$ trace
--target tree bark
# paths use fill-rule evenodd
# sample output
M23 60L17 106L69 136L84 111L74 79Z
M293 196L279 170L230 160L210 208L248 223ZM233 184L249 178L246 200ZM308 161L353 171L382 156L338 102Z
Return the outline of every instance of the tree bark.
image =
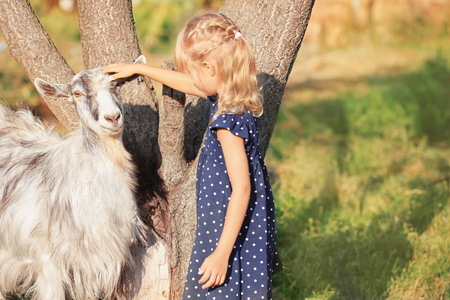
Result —
M171 278L170 285L170 299L179 299L177 292L182 290L184 281L183 272L189 262L185 259L190 254L189 243L192 238L192 233L195 229L195 223L191 221L195 219L195 187L195 169L196 161L190 163L185 160L184 153L184 114L186 99L186 95L164 86L160 115L161 118L159 130L160 134L159 142L163 158L163 162L160 171L165 183L168 192L167 196L169 204L169 224L166 242L170 250L168 254L168 260ZM163 64L163 68L174 69L174 65L168 61Z
M72 78L74 73L57 49L40 23L30 5L29 0L2 0L0 3L0 28L4 36L10 53L22 67L32 82L37 77L50 82L61 83L68 83ZM77 118L75 108L68 102L45 97L44 100L61 123L68 129L73 130L79 127L79 123Z
M140 78L124 85L121 92L124 101L126 122L124 136L125 147L131 152L138 165L139 187L139 199L144 216L154 229L149 236L149 248L140 268L143 272L143 276L138 275L134 280L138 290L133 299L181 299L196 225L195 202L195 183L198 154L208 122L209 105L206 100L188 96L164 87L160 108L150 79ZM260 0L250 1L230 0L225 2L220 11L235 21L254 48L256 56L258 77L265 103L265 113L259 120L260 151L264 155L268 146L286 84L306 29L313 5L315 0L286 0L282 1ZM131 7L131 0L110 2L106 1L78 0L78 8L84 63L86 69L123 61L131 62L139 56L140 52L135 30ZM27 0L1 0L0 5L0 26L12 55L21 65L33 81L37 76L52 82L66 83L72 78L73 72L56 49L37 19ZM75 111L69 105L45 99L52 111L63 124L71 130L77 127ZM174 68L172 63L164 63L164 68Z

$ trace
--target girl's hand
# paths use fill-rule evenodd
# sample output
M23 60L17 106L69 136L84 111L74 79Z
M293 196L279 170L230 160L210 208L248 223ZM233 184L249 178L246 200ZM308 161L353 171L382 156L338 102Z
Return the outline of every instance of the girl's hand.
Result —
M105 73L116 73L112 75L114 79L125 78L129 77L137 73L137 65L139 64L119 63L121 64L112 64L104 68L103 68L102 72Z
M199 282L201 284L205 283L208 279L208 282L202 286L202 289L206 289L212 286L219 286L223 284L225 280L226 275L228 266L228 261L229 257L225 255L218 253L216 249L210 256L208 256L205 260L201 266L198 274L203 275Z

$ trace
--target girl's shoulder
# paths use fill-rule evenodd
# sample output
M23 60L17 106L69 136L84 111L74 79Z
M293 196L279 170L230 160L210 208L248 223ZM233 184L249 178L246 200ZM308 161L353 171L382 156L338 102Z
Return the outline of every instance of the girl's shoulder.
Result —
M247 111L241 114L227 114L229 113L220 114L214 119L210 125L210 129L215 130L221 128L227 129L228 130L235 135L247 139L249 136L249 132L251 127L251 123L254 122L254 116L249 112Z

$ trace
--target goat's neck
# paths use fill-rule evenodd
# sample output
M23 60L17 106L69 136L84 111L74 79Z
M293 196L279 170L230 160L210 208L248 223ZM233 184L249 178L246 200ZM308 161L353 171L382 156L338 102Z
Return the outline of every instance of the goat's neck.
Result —
M84 149L89 152L95 152L99 147L100 142L100 138L98 134L89 128L82 126L82 140Z
M105 155L114 165L124 170L129 176L129 182L134 188L135 184L135 167L132 161L132 157L126 150L124 147L120 136L116 137L112 137L106 134L102 135L95 132L90 129L83 126L82 129L82 136L83 146L86 151L94 154L97 153L101 155Z

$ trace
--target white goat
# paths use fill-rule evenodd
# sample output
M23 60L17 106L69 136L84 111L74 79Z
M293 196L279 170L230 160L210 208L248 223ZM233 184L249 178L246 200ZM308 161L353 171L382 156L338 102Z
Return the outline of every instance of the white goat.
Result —
M134 262L129 248L132 244L143 240L143 224L139 218L134 192L136 183L131 155L124 149L121 139L123 124L122 106L117 84L110 75L104 74L99 68L78 73L69 84L50 84L40 79L35 79L35 86L42 95L74 102L82 127L65 139L47 129L27 110L12 111L0 105L0 299L4 299L8 293L24 293L40 300L77 299L109 299L119 297L117 286L124 268L132 268ZM142 55L136 62L146 62Z

